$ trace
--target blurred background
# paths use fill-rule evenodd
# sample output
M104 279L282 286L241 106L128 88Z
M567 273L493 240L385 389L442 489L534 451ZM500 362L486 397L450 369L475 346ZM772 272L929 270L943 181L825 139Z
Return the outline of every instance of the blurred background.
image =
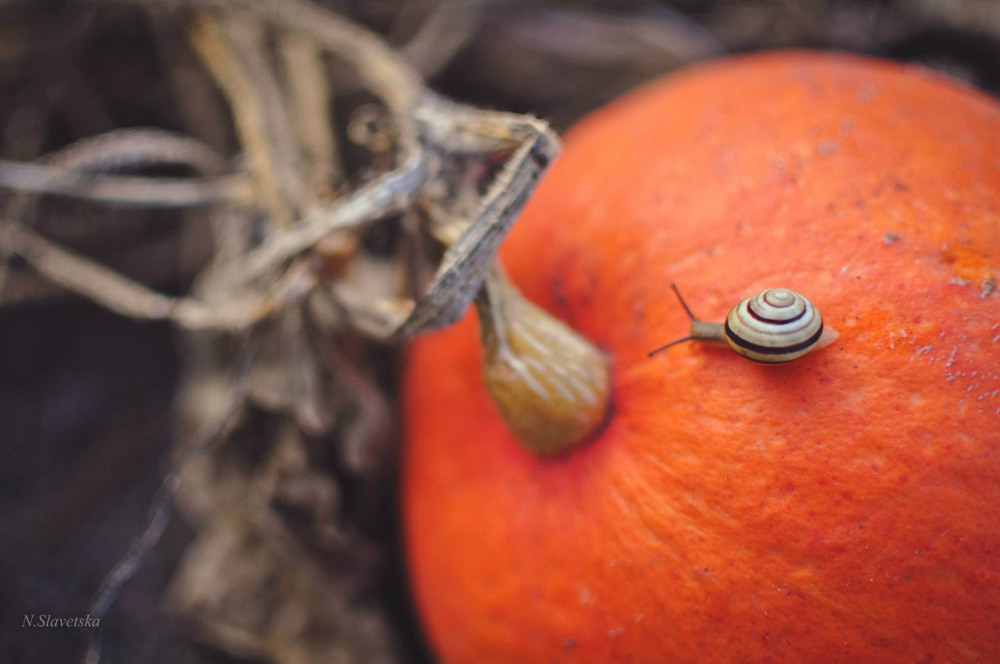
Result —
M169 468L177 429L174 413L176 393L187 357L170 324L129 321L45 281L13 260L0 293L0 660L5 662L82 661L91 630L23 628L24 615L83 616L102 581L148 524L150 508ZM850 51L927 67L996 95L1000 88L1000 7L995 0L614 0L465 0L329 0L319 3L379 34L424 75L432 89L457 100L485 108L535 114L562 133L584 114L629 89L688 64L725 55L782 47ZM226 119L199 102L217 95L195 59L181 48L177 21L161 20L133 4L82 0L0 0L0 159L29 161L73 141L124 127L158 127L196 136L228 156L238 148ZM431 662L407 597L397 524L395 460L400 431L389 415L379 471L359 479L320 453L313 458L339 490L337 529L350 533L348 550L361 550L341 574L364 577L345 591L351 599L337 611L375 616L378 625L326 659L338 662ZM101 623L102 661L199 663L295 661L297 650L238 648L206 619L194 620L166 599L185 553L196 539L197 528L176 514ZM47 201L35 222L38 228L98 260L168 293L185 293L211 249L176 211L129 211L62 199ZM346 169L359 181L379 154L371 141L350 141L351 116L369 101L363 89L338 88L335 105L343 123ZM391 410L400 350L386 346L364 346L362 367Z

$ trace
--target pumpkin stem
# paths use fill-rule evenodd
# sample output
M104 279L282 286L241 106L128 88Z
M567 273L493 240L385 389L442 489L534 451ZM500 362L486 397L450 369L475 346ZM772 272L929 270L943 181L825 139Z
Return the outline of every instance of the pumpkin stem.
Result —
M507 423L524 446L535 454L549 456L569 451L592 437L605 422L610 404L610 381L608 360L602 352L571 328L524 298L499 267L495 266L476 299L483 348L484 376L487 389Z

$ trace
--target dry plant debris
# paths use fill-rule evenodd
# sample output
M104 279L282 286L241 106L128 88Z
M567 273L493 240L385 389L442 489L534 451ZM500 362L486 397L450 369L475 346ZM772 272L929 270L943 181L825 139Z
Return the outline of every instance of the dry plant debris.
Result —
M558 148L558 139L545 123L529 116L484 111L450 101L427 90L420 75L373 34L319 7L296 1L193 0L182 2L136 1L156 23L186 33L190 46L225 97L240 152L230 159L201 139L152 128L121 129L71 144L32 162L0 161L0 186L11 192L4 203L0 241L6 277L15 256L49 280L123 315L142 320L170 319L183 331L189 368L178 397L181 423L174 472L166 478L164 502L173 497L200 532L170 588L172 603L206 639L234 654L280 662L395 661L400 658L380 607L363 605L364 590L383 562L354 525L342 519L342 493L336 478L316 466L316 456L333 457L332 464L363 484L387 473L392 413L364 366L364 340L390 342L449 324L462 315L485 281L500 243ZM163 294L47 235L38 219L45 195L123 207L188 209L212 238L212 254L187 294ZM348 84L372 97L349 118L346 134L374 155L364 173L347 180L333 123L332 66ZM164 527L168 503L160 503L148 530L109 577L91 608L102 615ZM375 225L386 238L375 248L368 234ZM100 660L100 641L94 640L86 660ZM210 118L214 109L191 111Z

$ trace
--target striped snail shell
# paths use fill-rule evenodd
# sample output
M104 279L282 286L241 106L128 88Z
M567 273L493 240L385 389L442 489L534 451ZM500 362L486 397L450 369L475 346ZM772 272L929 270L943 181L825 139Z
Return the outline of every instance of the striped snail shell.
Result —
M738 353L756 362L771 364L787 362L805 355L815 347L823 334L824 327L821 315L812 303L800 294L786 288L772 288L746 299L731 309L727 317L724 330L726 342Z
M772 288L746 299L731 309L724 323L703 321L694 316L675 285L670 285L691 321L691 330L688 335L659 347L648 353L649 357L678 343L692 341L714 345L727 345L743 357L762 364L779 364L791 361L833 343L839 336L833 328L825 327L821 316L815 306L803 296L787 288Z

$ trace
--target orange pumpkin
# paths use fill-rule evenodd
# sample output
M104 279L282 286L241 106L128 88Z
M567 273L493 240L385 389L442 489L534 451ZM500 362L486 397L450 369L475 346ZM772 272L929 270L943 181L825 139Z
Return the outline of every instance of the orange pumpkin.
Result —
M700 662L1000 662L1000 292L992 292L1000 270L1000 109L994 99L919 69L845 55L787 52L716 61L670 76L592 114L567 136L564 150L513 230L502 255L511 277L525 295L577 329L610 355L614 413L597 437L562 457L539 459L513 437L482 386L478 334L473 317L411 345L405 375L404 511L407 558L417 605L433 647L444 662ZM786 286L807 295L841 336L833 345L783 366L758 366L725 349L683 343L648 359L645 352L687 332L689 322L667 285L677 282L696 315L721 321L732 304L767 287Z

